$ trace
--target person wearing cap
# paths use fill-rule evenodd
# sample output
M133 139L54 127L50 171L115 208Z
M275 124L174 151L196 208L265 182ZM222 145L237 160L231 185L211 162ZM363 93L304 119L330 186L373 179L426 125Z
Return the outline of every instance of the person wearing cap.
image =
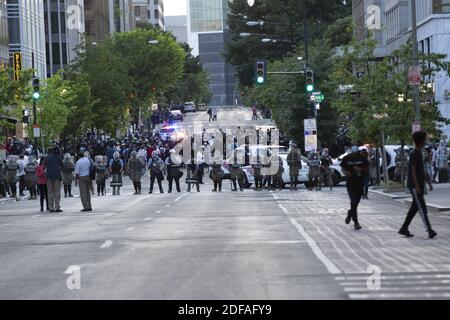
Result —
M93 164L90 158L88 151L85 151L80 159L76 162L75 169L75 187L79 186L80 197L83 207L82 212L92 211L91 196L91 171L93 168Z
M165 163L167 168L168 188L168 192L171 193L172 191L172 187L174 179L175 181L176 188L178 193L181 192L180 183L180 178L181 178L183 174L181 170L180 171L182 163L180 158L176 156L176 152L173 148L169 151L169 155L166 159Z

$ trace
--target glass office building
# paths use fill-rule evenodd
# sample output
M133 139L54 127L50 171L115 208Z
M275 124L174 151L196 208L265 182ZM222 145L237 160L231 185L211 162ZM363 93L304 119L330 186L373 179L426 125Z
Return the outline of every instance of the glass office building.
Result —
M2 67L9 63L9 55L8 46L9 42L8 37L7 12L6 0L0 0L0 67Z
M22 68L27 69L32 67L32 57L34 54L34 63L37 76L43 79L46 77L46 63L45 40L44 15L43 1L37 0L7 0L8 24L9 50L11 60L14 52L22 52Z
M229 106L234 104L233 98L236 84L236 80L233 67L225 62L224 55L225 44L229 36L227 18L229 10L228 0L188 0L188 43L193 49L193 54L199 56L204 68L208 71L210 80L210 86L213 96L210 105L217 106Z

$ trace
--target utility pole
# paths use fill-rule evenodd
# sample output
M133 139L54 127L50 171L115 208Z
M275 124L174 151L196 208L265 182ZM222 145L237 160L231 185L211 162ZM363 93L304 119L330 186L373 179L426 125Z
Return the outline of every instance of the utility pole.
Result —
M36 137L34 133L34 129L37 124L37 113L36 100L33 96L33 129L34 141L34 145L36 160L38 157L38 137ZM32 53L32 61L33 79L35 76L35 65L34 50Z
M304 37L305 57L306 67L307 65L309 60L308 45L308 37L307 18L307 0L304 0Z
M412 20L412 35L411 39L412 43L413 66L418 67L419 65L418 56L417 33L417 27L416 4L416 0L411 0ZM415 120L418 125L421 121L420 98L419 85L414 85L414 96L415 116Z

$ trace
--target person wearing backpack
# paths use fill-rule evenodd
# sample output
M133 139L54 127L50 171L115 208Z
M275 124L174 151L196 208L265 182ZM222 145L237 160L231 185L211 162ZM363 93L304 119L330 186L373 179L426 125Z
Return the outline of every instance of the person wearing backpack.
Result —
M30 157L29 161L25 167L24 172L25 170L25 180L26 186L30 193L30 197L29 200L32 200L37 199L37 195L36 186L37 183L36 170L37 163L34 157Z
M150 174L150 187L149 194L152 194L155 180L157 180L158 185L160 192L160 193L164 193L162 185L162 181L164 180L165 169L166 170L164 161L159 157L159 152L155 151L152 153L152 157L148 162L148 166Z
M11 156L8 156L8 160L6 166L7 167L6 182L9 187L11 194L10 198L15 198L17 202L19 199L17 196L17 186L18 178L17 173L19 169L19 165L17 162L17 156L13 155L9 155Z
M73 173L75 169L75 165L69 153L65 153L64 155L62 173L63 186L64 190L64 196L66 199L69 195L69 197L73 197L72 192L71 194L71 189L73 178Z
M120 188L122 185L122 175L124 168L123 160L121 159L120 158L120 153L116 151L113 155L113 159L111 159L109 165L109 169L112 175L111 187L113 188L113 195L120 195Z
M106 164L107 158L108 157L100 155L95 157L95 168L96 178L95 176L97 187L97 192L98 196L102 195L103 197L105 194L106 184L106 180L108 176L108 169Z

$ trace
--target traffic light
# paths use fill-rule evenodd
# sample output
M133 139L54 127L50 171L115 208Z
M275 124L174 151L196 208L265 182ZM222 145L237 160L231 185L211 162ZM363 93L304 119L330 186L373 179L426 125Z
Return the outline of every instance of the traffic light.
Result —
M306 82L306 90L308 93L312 93L314 90L315 89L314 84L314 72L312 69L308 68L305 72Z
M34 100L38 100L40 97L40 82L39 78L33 78L32 80L33 94L33 98Z
M258 60L256 63L256 85L261 85L265 84L266 80L266 62L263 60Z

